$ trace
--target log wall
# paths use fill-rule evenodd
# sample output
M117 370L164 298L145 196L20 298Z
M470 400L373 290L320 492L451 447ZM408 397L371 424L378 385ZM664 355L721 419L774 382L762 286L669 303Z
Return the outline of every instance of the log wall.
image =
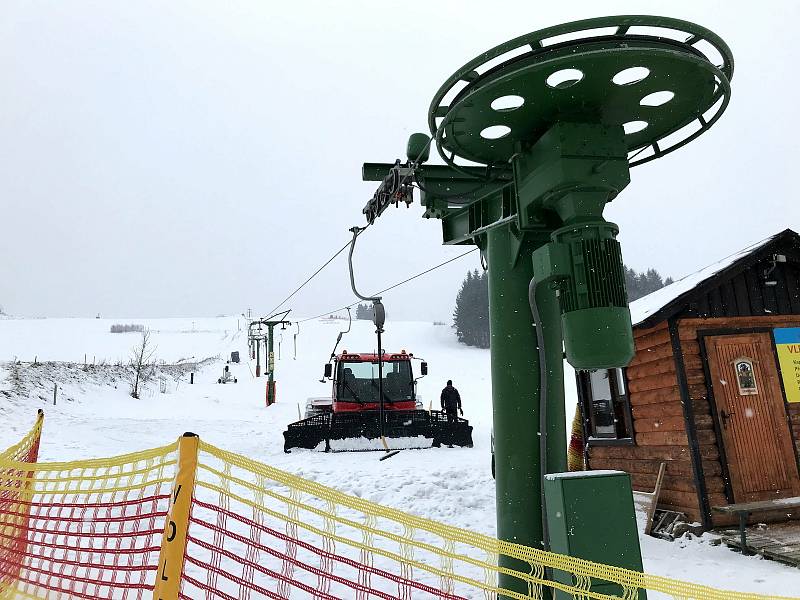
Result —
M701 521L700 507L695 486L683 411L669 332L665 322L649 329L634 330L636 355L627 368L627 385L632 413L635 445L606 445L589 447L589 466L593 469L616 469L630 473L634 490L652 492L660 465L664 461L667 465L658 507L683 512L692 521ZM703 459L710 471L720 474L719 456L715 446L705 445ZM683 352L695 357L692 364L699 367L699 346L696 341L686 340ZM698 422L710 419L710 411L707 404L696 406ZM697 393L705 389L703 379L689 381Z
M635 445L590 445L588 452L590 469L615 469L630 473L634 490L652 492L661 461L667 463L659 507L683 512L692 521L702 522L701 506L694 475L675 361L667 323L663 322L649 329L634 329L634 337L636 354L627 369L627 385L632 413ZM785 327L800 327L800 315L767 315L763 316L703 319L687 318L679 320L678 329L689 396L692 401L692 418L695 426L709 506L726 505L726 466L722 463L719 442L716 433L709 388L706 384L699 332L710 330ZM796 442L800 448L800 404L789 405L789 416ZM712 521L715 526L731 525L731 519L712 512Z

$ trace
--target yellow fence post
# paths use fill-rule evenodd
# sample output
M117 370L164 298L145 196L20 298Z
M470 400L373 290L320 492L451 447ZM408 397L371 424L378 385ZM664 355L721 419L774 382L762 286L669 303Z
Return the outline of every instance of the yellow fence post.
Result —
M153 600L177 600L180 589L189 523L189 518L195 483L199 443L199 438L196 434L187 432L179 439L177 471L170 499L170 506L163 534L153 596Z

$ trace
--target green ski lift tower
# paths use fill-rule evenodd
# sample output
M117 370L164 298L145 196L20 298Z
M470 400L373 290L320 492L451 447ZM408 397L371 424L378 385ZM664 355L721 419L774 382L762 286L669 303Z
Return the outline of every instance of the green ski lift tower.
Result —
M364 164L363 179L382 183L363 211L371 223L389 206L410 201L413 187L419 188L425 217L441 219L444 244L477 244L488 266L492 391L496 470L497 538L542 549L561 536L546 534L555 517L543 515L545 474L567 471L562 351L575 369L601 369L627 366L634 350L617 226L603 219L603 210L629 183L630 168L660 158L698 138L718 120L729 103L733 61L728 45L713 32L687 21L651 16L615 16L578 21L524 35L481 54L454 73L435 94L427 117L431 135L412 134L405 162ZM614 562L613 545L584 521L581 536L608 552L606 562ZM639 556L635 531L631 541L620 534L615 555ZM500 587L525 593L528 587L521 581L501 574ZM426 164L431 146L435 146L444 164ZM622 512L633 510L628 486ZM501 565L528 571L529 565Z

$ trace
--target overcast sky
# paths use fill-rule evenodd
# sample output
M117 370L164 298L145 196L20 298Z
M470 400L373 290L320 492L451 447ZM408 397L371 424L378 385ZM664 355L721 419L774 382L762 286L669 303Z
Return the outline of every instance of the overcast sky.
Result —
M798 129L796 67L800 60L795 28L800 12L797 2L597 1L576 2L416 2L272 2L4 1L0 6L0 303L7 313L20 315L133 317L237 314L250 307L258 314L270 309L349 239L348 227L363 223L361 209L376 187L360 181L361 162L402 158L408 134L426 130L427 109L434 92L453 71L482 51L519 35L565 21L603 15L647 12L694 21L717 32L731 46L736 61L731 106L711 131L677 153L631 171L632 183L606 211L606 217L620 225L624 259L637 270L652 267L676 278L789 226L800 230L800 205L796 192ZM463 247L442 247L439 221L424 221L418 205L389 211L359 239L357 281L364 291L375 291L464 251ZM386 296L388 318L450 319L456 290L467 269L479 266L476 253ZM312 315L352 302L344 255L290 303L296 314Z

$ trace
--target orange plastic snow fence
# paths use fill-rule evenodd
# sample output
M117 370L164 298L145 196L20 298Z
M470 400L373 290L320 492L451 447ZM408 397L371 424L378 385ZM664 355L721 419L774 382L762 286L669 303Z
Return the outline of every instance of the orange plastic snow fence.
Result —
M42 422L41 414L30 434L0 456L0 599L79 599L242 600L262 598L388 600L435 599L542 599L556 589L581 600L628 600L637 598L640 589L695 600L778 600L777 596L736 593L631 571L496 540L491 537L394 510L341 492L202 442L191 434L168 446L110 458L57 463L36 463ZM521 580L527 593L514 592L498 587L499 572ZM497 566L500 555L515 559L529 566L522 572ZM568 572L571 585L547 578L548 571Z

